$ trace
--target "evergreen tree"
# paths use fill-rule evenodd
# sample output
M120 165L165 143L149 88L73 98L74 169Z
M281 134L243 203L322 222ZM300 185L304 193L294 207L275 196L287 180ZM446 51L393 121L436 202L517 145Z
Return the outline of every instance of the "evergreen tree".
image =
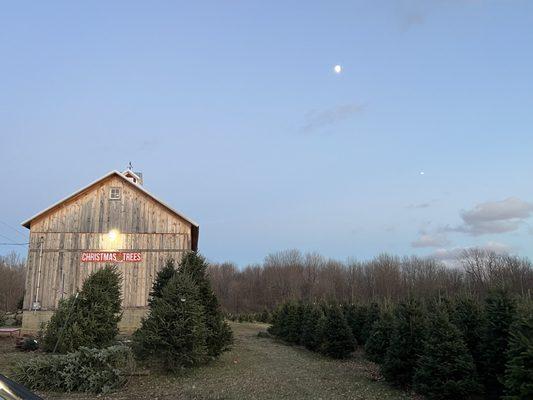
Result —
M177 272L175 266L174 260L170 258L166 261L165 265L157 274L153 284L149 299L149 304L150 306L154 298L161 296L162 291L164 287L168 282Z
M322 343L325 324L325 317L320 306L313 304L309 304L304 309L302 317L301 344L311 351L318 351L320 348Z
M115 266L108 266L91 274L84 282L78 295L74 295L60 302L58 308L45 328L43 335L43 350L50 352L55 351L61 353L73 352L82 347L106 347L112 344L118 332L118 323L121 318L121 277Z
M272 318L272 325L268 328L268 332L273 335L283 339L286 335L287 320L289 312L289 302L280 305L274 312Z
M485 312L486 320L484 330L482 335L481 352L481 360L480 373L484 382L487 397L491 399L498 399L503 393L503 384L505 368L507 361L507 355L510 327L515 317L515 301L506 290L496 290L490 292L485 302Z
M269 323L271 318L270 314L267 309L263 309L263 310L259 316L258 321L264 323Z
M355 343L351 330L347 323L341 308L337 304L332 304L327 309L324 326L323 341L321 348L323 353L331 357L339 359L346 358L354 351Z
M231 329L224 319L218 300L213 290L207 275L207 269L208 265L205 258L195 252L189 252L183 256L177 273L190 275L198 287L200 299L205 313L206 321L206 339L208 354L212 357L218 357L223 351L227 350L233 341L233 337Z
M302 316L304 307L301 303L297 303L292 301L289 304L288 313L286 323L286 331L284 335L284 338L287 342L296 344L300 343L300 339L302 327Z
M343 307L345 318L352 332L356 344L363 344L363 334L365 326L367 319L367 307L363 305L349 304Z
M389 346L383 363L381 366L382 375L390 382L402 386L406 386L411 384L416 364L421 353L423 343L426 336L426 330L425 311L416 300L408 300L410 301L400 303L396 309L394 315L394 324Z
M206 319L198 288L191 276L185 273L180 273L173 276L162 289L160 295L153 298L148 315L143 319L140 328L133 334L133 349L138 359L150 361L159 366L163 370L174 371L184 367L190 367L206 361L208 354L206 343L207 330L206 325Z
M360 335L360 339L359 343L364 346L368 339L373 328L374 323L379 320L380 316L380 308L378 304L374 302L369 305L366 309L364 315L365 313L364 323L361 330Z
M472 297L468 296L462 296L464 297L457 298L450 307L451 313L450 317L451 321L461 332L466 345L474 360L476 367L479 367L481 358L480 345L482 334L482 329L484 325L483 313L480 303Z
M368 338L365 344L365 354L369 360L379 363L383 363L387 350L389 346L392 333L394 320L392 312L390 309L384 309L381 313L379 319L375 322Z
M507 362L505 372L505 392L507 396L503 397L507 400L520 400L533 399L533 304L529 301L524 301L520 308L519 313L515 321L511 326L510 333L509 348L507 354Z
M428 334L423 347L423 353L417 363L413 379L413 385L415 390L430 399L442 400L467 399L479 391L480 387L476 379L475 368L473 360L464 341L461 333L457 327L451 323L444 307L435 313L430 320Z

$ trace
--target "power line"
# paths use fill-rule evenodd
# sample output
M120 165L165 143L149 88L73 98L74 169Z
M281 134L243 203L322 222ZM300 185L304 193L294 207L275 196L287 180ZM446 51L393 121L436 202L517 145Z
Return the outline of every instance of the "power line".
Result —
M17 229L9 224L1 220L0 219L0 223L1 223L17 233L25 238L27 237Z
M15 243L16 241L12 239L11 238L6 236L2 234L0 234L0 237L4 237L2 238L9 240L11 242Z
M0 243L0 245L7 246L13 246L26 245L30 243L28 242L26 243Z

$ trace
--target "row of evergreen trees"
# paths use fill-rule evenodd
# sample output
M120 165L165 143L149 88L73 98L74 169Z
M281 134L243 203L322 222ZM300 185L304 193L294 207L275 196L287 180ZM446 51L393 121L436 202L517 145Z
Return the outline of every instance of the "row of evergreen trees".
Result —
M149 301L149 310L140 327L133 335L133 350L138 359L167 371L196 365L218 356L232 344L232 333L224 318L207 276L207 264L205 258L191 251L183 256L177 268L173 260L169 260L158 273L153 285ZM58 308L43 331L43 349L48 352L71 353L82 347L102 348L115 344L121 313L121 277L115 266L108 266L90 275L84 282L81 290L78 294L60 302Z
M269 332L289 343L302 345L309 349L336 358L347 358L357 346L363 347L367 358L380 364L381 372L388 382L401 387L409 387L431 399L461 399L476 398L516 400L533 399L533 307L531 299L515 298L500 289L491 293L483 302L467 296L450 299L440 298L434 301L422 302L413 299L395 304L372 304L368 305L338 304L313 304L297 302L284 303L274 314Z

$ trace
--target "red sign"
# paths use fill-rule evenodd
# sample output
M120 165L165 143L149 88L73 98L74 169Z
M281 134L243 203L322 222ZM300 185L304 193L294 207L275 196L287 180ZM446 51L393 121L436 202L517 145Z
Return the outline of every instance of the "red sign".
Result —
M81 253L81 262L99 262L112 263L135 262L142 262L142 253L138 252L98 252L88 251Z

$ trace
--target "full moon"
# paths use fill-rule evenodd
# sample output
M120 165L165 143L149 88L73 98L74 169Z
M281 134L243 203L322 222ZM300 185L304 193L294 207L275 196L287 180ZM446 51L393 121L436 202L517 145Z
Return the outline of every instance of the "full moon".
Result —
M342 68L341 65L337 65L339 64L335 65L333 69L335 70L333 71L337 74L340 74L342 72Z

